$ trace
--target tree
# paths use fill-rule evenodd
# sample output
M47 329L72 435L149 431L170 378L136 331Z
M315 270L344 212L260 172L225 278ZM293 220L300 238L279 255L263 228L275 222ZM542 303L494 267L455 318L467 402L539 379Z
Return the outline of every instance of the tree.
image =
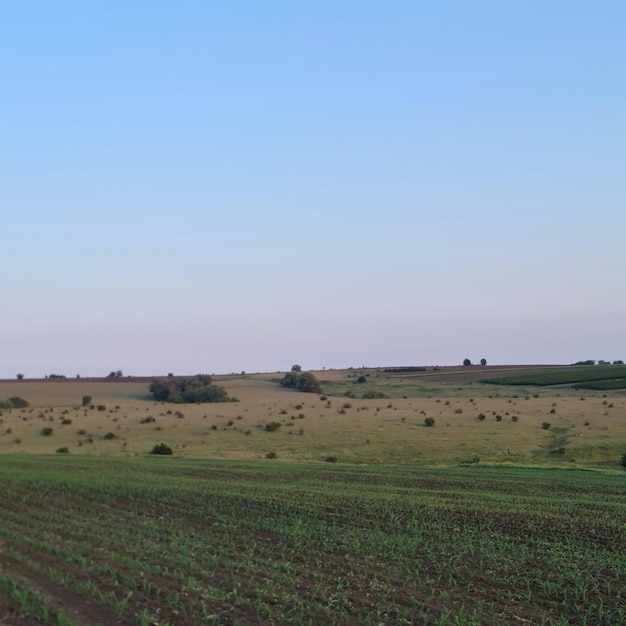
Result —
M484 358L482 358L480 362L481 366L486 366L487 364L487 360Z
M472 364L471 360L466 358L463 362L463 366L467 366L466 367L473 365Z
M18 373L17 375L17 379L19 380L23 380L24 378L24 374L22 373Z
M322 391L318 381L312 372L303 372L292 370L286 374L281 381L280 385L290 388L294 388L304 392L317 393L321 393Z
M153 379L149 387L149 390L155 400L162 401L192 403L225 402L236 401L236 399L228 397L226 389L220 386L214 385L213 386L211 376L199 374L191 378L176 380L171 378L165 379Z
M291 372L301 372L302 370L301 366L297 364L294 364L291 369Z

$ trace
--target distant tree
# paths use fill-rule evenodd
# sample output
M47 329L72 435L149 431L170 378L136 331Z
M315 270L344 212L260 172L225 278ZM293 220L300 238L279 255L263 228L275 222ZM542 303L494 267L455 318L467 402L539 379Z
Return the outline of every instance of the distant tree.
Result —
M224 387L213 385L211 377L207 375L199 374L191 378L175 380L171 378L165 379L153 379L149 387L149 390L155 400L162 401L190 403L227 402L236 401L235 398L228 397L226 389Z
M302 372L298 370L292 370L286 374L281 381L281 385L290 388L294 388L304 392L315 393L321 393L321 388L315 376L310 372Z
M300 372L302 371L302 367L300 365L296 364L294 364L291 369L291 372Z
M90 405L92 401L92 397L88 395L84 395L82 398L82 406L88 406Z
M367 380L365 375L360 375L357 380L356 382L360 384L365 383Z
M107 376L107 378L119 378L123 377L123 373L122 370L119 370L115 371L111 371Z
M466 367L473 365L472 364L471 360L466 358L463 362L463 366L467 366Z
M23 380L24 378L24 374L22 373L18 373L17 375L17 379L19 380Z
M480 362L481 366L486 366L487 364L487 360L484 358L482 358Z
M613 365L624 365L624 361L622 360L615 360L614 362L613 360Z

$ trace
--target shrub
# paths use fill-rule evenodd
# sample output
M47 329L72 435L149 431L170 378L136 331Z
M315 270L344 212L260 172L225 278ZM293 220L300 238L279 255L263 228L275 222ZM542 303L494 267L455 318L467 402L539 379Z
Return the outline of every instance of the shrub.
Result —
M9 408L25 408L29 406L29 404L26 400L22 398L17 396L14 396L9 398L7 402L8 402L10 406Z
M380 391L367 391L362 395L362 399L387 399L390 397Z
M621 466L626 468L626 453L623 453L621 459Z
M552 425L548 422L546 422L544 421L541 426L541 428L545 430L549 430L551 426Z
M512 417L511 415L511 419L513 422L517 422L519 418L518 417L517 415L513 415Z
M69 451L68 447L64 447L66 446L62 447L61 447L56 450L56 453L64 454L69 453Z
M41 434L44 436L48 436L52 435L53 431L53 428L49 427L44 427L43 429L42 427Z
M65 418L61 420L61 424L64 425L70 425L72 424L72 420L68 418Z
M432 417L426 417L424 420L424 425L427 427L433 427L435 423L435 419Z
M267 453L266 452L265 458L270 459L276 459L278 455L277 454L277 453L272 451Z
M292 369L292 371L285 374L280 384L285 387L296 389L303 392L316 393L318 394L322 392L320 385L315 376L310 372L305 372L297 371Z
M477 418L480 422L481 421L485 420L486 416L484 415L486 414L480 413Z
M220 386L212 384L212 380L209 375L199 374L191 378L175 380L171 378L167 379L153 379L149 387L149 390L155 400L184 403L237 402L236 398L228 397L226 389Z
M325 458L325 462L332 463L336 463L338 459L336 456L330 455Z
M268 432L273 432L278 431L281 427L282 426L280 422L272 421L274 422L269 422L265 424L265 430Z
M82 397L82 404L81 406L85 407L90 405L92 401L92 397L88 395L86 395Z
M104 411L106 410L106 406L104 405L97 405L97 410L100 411Z
M362 375L360 375L357 380L356 382L359 384L365 383L367 379L366 380L366 376Z
M115 434L111 432L108 432L103 436L105 440L111 440L116 438L116 436Z
M499 414L498 413L495 417L496 421L500 422L502 420L502 416Z
M161 443L154 446L150 453L156 455L172 455L173 451L171 447L163 443Z

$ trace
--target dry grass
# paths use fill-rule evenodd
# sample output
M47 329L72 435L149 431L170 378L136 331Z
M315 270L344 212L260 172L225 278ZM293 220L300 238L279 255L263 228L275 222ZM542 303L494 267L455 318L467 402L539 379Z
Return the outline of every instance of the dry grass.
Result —
M156 443L165 442L179 455L209 458L263 458L272 451L278 458L319 461L333 455L341 462L417 464L421 465L458 464L479 457L482 462L594 464L615 463L626 450L626 395L617 393L608 394L544 389L496 388L475 382L483 373L454 369L420 376L388 375L370 369L367 383L356 385L357 371L343 370L316 372L329 396L327 401L316 395L287 390L276 384L279 374L215 377L215 381L241 400L237 403L186 405L158 404L149 398L145 381L20 381L0 383L0 399L18 395L29 401L31 408L3 410L0 419L0 453L53 453L64 446L73 454L110 455L139 455L147 453ZM380 400L350 399L351 408L344 408L346 388L359 396L368 388L380 390L394 397ZM104 411L79 407L83 396L90 395L95 405L106 405ZM264 423L277 420L282 426L277 432L265 432ZM434 428L423 425L426 416L435 418ZM43 427L53 427L50 437L40 434ZM114 433L115 439L104 439L106 433ZM541 428L544 421L552 425L548 430ZM482 422L476 419L481 412L486 416ZM63 419L73 422L63 425Z

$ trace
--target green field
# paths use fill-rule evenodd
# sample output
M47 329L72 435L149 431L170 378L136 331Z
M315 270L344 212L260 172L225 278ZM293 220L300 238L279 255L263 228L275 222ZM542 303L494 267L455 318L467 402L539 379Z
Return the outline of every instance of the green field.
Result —
M600 388L605 389L613 389L626 388L626 365L600 365L598 366L573 366L557 369L540 369L534 372L511 376L499 376L495 378L487 378L479 381L483 383L503 385L525 385L544 386L561 385L577 383L579 387L593 389L598 387L583 387L583 384L598 381L620 381L617 383L613 382L613 386ZM622 384L621 388L615 385Z
M319 464L183 460L175 458L117 459L4 455L0 459L0 616L3 607L11 624L43 624L196 626L202 624L595 624L618 624L626 622L626 476L591 472L480 468L420 469Z

